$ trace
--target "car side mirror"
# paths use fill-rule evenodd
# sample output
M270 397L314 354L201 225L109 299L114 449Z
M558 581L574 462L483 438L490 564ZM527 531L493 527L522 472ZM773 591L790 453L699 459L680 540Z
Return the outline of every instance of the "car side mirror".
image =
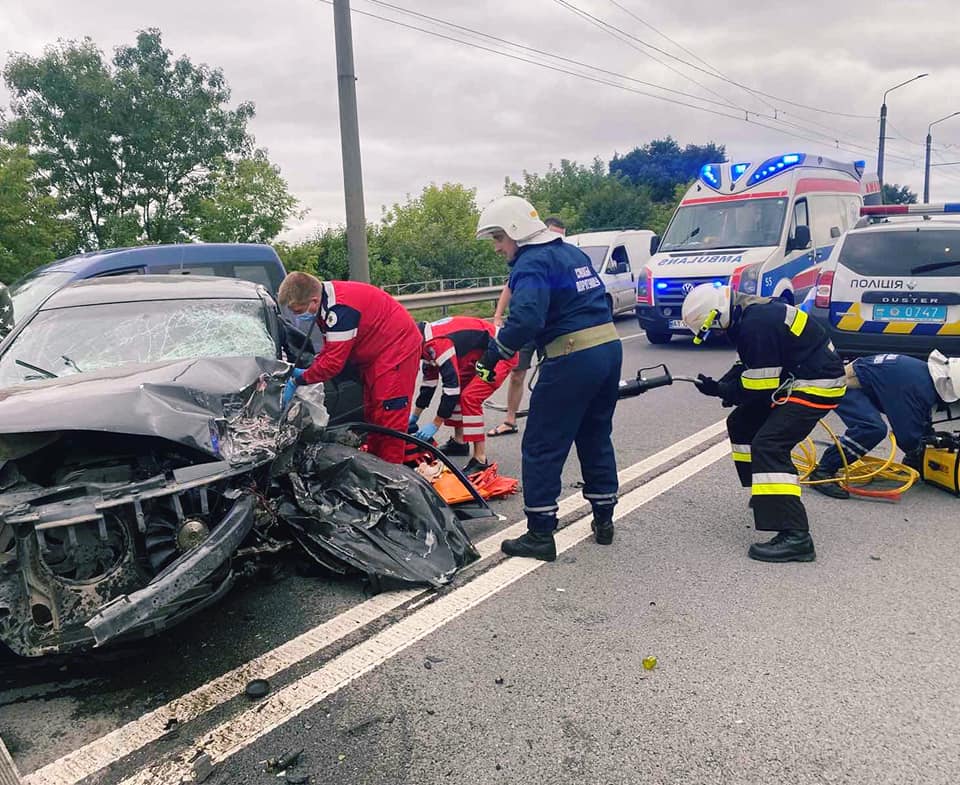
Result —
M650 239L650 252L651 256L658 252L660 242L660 237L657 235L653 235Z
M795 229L794 237L789 240L788 245L788 251L807 249L811 243L811 236L809 227L804 225L798 225Z
M836 226L832 226L830 230L830 235L832 239L837 239L841 237L842 233L840 228Z

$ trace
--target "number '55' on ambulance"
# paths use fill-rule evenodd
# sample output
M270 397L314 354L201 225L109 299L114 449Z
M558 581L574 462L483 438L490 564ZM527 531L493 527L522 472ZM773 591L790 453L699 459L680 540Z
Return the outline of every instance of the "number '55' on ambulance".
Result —
M788 153L755 164L746 162L706 164L682 199L655 253L637 283L636 315L651 344L667 343L674 334L690 334L680 319L683 299L694 286L708 282L718 286L729 283L734 289L751 294L778 296L793 304L801 302L816 280L818 272L839 237L857 222L862 204L880 204L880 186L875 176L865 176L863 161L844 163L805 153Z

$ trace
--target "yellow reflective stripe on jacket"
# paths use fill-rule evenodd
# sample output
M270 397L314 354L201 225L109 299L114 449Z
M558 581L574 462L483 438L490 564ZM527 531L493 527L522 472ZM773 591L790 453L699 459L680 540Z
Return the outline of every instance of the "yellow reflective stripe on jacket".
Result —
M741 384L745 390L776 390L781 384L779 376L768 378L751 378L741 374Z
M776 472L772 473L754 472L752 476L752 495L781 495L800 496L801 492L797 476L795 474Z
M751 444L735 444L731 443L731 454L734 461L741 462L751 462Z
M792 334L799 337L803 331L807 323L808 317L805 312L787 304L785 322Z
M846 389L846 377L839 377L834 379L816 379L812 380L802 379L796 379L791 391L828 398L838 398L844 396Z

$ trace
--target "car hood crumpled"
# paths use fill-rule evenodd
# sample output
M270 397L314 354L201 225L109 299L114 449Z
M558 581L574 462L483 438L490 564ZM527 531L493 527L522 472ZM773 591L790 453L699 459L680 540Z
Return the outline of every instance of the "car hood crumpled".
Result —
M194 359L118 367L38 382L0 390L0 461L16 458L36 448L37 439L25 435L77 431L107 432L160 437L200 451L218 459L240 464L262 455L263 443L257 448L255 435L247 427L240 435L223 425L244 413L247 424L252 423L251 414L263 421L265 438L275 441L281 412L280 390L290 366L282 361L260 357L229 357ZM255 399L256 412L243 411Z

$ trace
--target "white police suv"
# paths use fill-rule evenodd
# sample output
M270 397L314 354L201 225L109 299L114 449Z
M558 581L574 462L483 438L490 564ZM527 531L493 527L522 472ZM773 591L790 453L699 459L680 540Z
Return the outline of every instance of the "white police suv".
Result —
M862 207L860 221L840 239L819 273L816 284L803 306L826 330L841 356L852 357L883 353L897 353L925 357L935 348L947 355L960 355L960 203L935 205L893 205Z

